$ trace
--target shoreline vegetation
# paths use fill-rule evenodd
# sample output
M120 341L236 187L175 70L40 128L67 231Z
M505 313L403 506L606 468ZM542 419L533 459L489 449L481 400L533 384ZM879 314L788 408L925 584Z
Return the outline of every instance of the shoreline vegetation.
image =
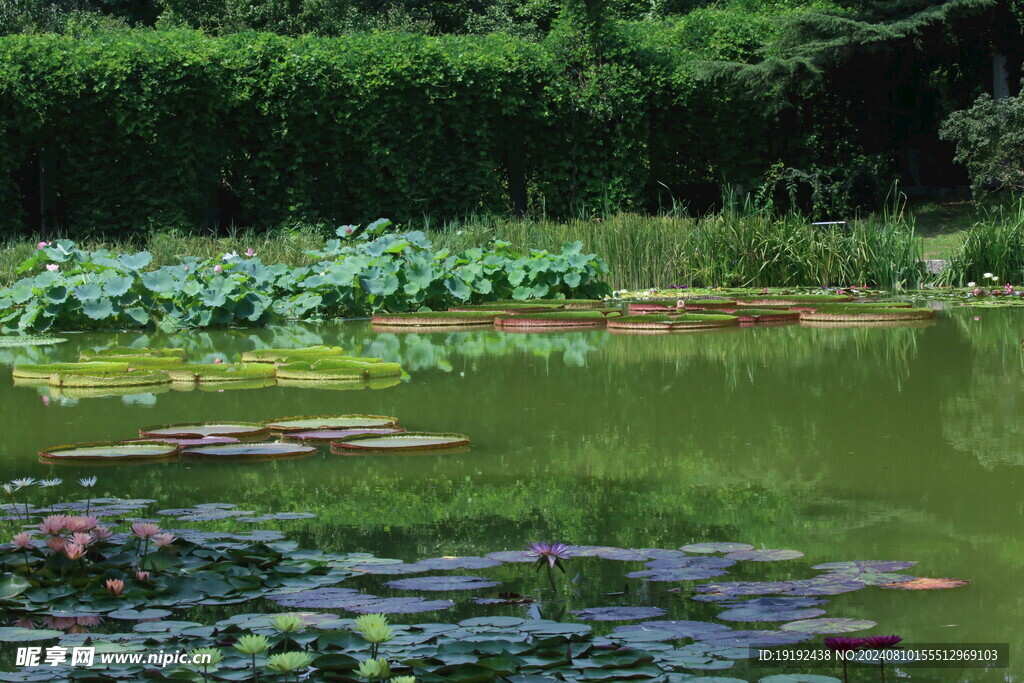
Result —
M485 246L495 241L507 242L513 251L547 250L556 253L566 242L582 242L583 250L604 259L611 270L606 279L611 288L635 290L685 285L691 287L792 287L865 285L886 290L915 289L929 285L961 285L980 280L985 272L1001 273L1004 281L1016 281L1024 270L1024 200L1014 204L981 207L969 213L961 208L950 213L944 224L927 215L919 229L917 215L911 211L886 212L834 225L815 225L809 217L794 213L776 215L747 208L733 208L695 218L675 213L654 216L628 213L563 221L501 217L476 217L440 225L427 219L406 227L423 229L435 247L456 253ZM317 263L318 254L335 235L335 228L322 225L301 225L269 231L239 230L217 235L208 231L159 230L122 237L91 236L76 240L76 246L86 252L105 248L116 253L149 252L153 258L147 269L178 265L186 258L216 259L225 253L255 251L264 263L300 268ZM0 287L8 287L25 275L17 270L26 259L34 258L38 244L31 238L9 238L0 245ZM929 274L921 261L927 258L948 259L947 269L938 274Z

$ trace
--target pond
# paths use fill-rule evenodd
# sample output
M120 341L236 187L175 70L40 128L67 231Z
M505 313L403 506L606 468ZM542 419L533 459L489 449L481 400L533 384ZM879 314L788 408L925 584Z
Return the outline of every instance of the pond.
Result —
M533 540L638 548L671 548L702 541L731 541L803 551L805 558L752 565L724 580L813 577L810 565L843 560L918 560L915 575L970 579L970 587L943 591L897 591L872 588L829 598L828 615L875 620L875 633L899 633L907 643L1010 643L1010 674L1024 672L1013 656L1024 644L1020 615L1024 611L1021 485L1024 481L1024 356L1021 349L1022 314L1019 310L953 308L926 326L872 328L781 326L650 336L591 331L527 334L487 330L437 333L374 333L366 322L152 335L129 333L72 334L59 346L0 350L0 363L74 361L82 350L110 345L181 346L196 363L269 346L339 345L359 354L402 362L410 380L386 388L353 390L283 387L76 397L0 382L0 479L99 476L95 496L153 497L161 509L222 501L256 512L313 512L317 519L263 523L259 528L279 528L303 547L363 552L405 560L517 550ZM473 440L468 452L412 456L342 457L325 450L303 459L253 462L174 462L100 467L39 462L36 452L53 444L132 438L143 425L210 420L256 421L294 415L345 413L395 415L408 430L464 433ZM679 584L625 580L624 573L644 568L641 562L601 562L579 558L566 564L575 592L568 609L609 605L652 605L666 608L671 619L707 619L717 611L670 590ZM1003 675L1005 671L922 670L945 680ZM462 603L423 618L453 620L483 613ZM528 594L536 584L528 565L514 565L524 580L509 587ZM527 616L526 606L510 606L502 614Z

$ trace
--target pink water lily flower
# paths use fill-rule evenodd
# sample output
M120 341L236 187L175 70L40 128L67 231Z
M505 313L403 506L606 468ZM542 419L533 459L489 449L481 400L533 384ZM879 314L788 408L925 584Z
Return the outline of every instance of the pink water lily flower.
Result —
M176 539L175 535L168 533L161 533L151 537L157 547L163 547L171 545Z
M46 270L50 272L55 272L59 271L59 266L56 264L52 264L52 263L46 265Z
M89 531L97 527L99 520L93 516L75 516L71 517L67 517L65 521L65 527L72 532L84 532Z
M123 580L119 579L107 579L105 582L105 586L108 592L109 593L114 596L120 596L124 589L125 585Z
M141 539L148 539L153 537L160 532L160 528L157 524L151 523L136 522L132 524L131 529L132 534Z
M52 515L45 518L38 528L45 534L55 535L60 533L64 528L67 518L63 515Z
M89 545L94 541L94 537L88 533L78 532L73 534L71 539L73 543L80 545L85 547Z
M94 529L90 531L95 540L105 540L109 539L112 535L111 530L107 527L99 526Z
M64 552L68 559L75 560L85 555L86 551L86 547L74 542L69 542L64 547Z
M136 579L140 581L149 581L150 577L150 571L143 571L141 570L136 572Z
M12 546L23 549L32 547L32 534L28 532L21 532L13 536L11 543Z
M59 536L49 536L46 540L46 545L52 552L58 553L63 551L65 544L65 539Z

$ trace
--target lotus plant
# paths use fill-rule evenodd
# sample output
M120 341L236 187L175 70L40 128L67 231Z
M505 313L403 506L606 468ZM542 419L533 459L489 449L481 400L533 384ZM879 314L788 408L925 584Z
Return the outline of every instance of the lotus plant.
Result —
M359 633L371 646L371 659L377 659L378 651L380 645L392 639L395 635L389 625L385 614L368 614L355 618L355 631Z
M258 670L256 664L256 657L269 649L270 645L269 641L265 636L252 634L240 637L234 645L234 648L244 655L249 655L252 659L253 678L256 683L259 681Z

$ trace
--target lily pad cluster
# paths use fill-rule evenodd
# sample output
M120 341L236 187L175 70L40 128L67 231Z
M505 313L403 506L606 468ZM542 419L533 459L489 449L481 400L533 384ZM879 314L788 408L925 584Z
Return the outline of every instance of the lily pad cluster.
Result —
M349 356L339 347L316 346L300 349L267 349L243 353L241 362L186 364L184 349L158 349L119 347L84 352L77 363L25 364L14 366L13 373L16 383L28 385L48 384L53 387L76 389L99 388L150 387L160 385L216 385L253 383L257 386L272 386L280 379L302 387L305 382L354 384L379 388L396 383L406 376L398 363L388 363L379 358Z
M602 300L562 300L558 301L530 301L526 302L504 301L484 305L455 307L445 311L382 315L374 316L372 320L375 329L404 328L452 328L490 326L508 330L543 328L603 327L608 319L621 315L621 307L609 306Z
M60 445L42 449L38 456L47 461L91 462L164 461L178 456L195 459L219 459L242 460L302 457L317 454L321 445L329 445L331 451L343 455L356 455L366 453L416 453L466 449L471 442L467 436L455 433L409 432L399 426L397 418L377 415L350 414L339 415L289 416L259 423L243 422L192 423L146 426L139 430L139 439Z

